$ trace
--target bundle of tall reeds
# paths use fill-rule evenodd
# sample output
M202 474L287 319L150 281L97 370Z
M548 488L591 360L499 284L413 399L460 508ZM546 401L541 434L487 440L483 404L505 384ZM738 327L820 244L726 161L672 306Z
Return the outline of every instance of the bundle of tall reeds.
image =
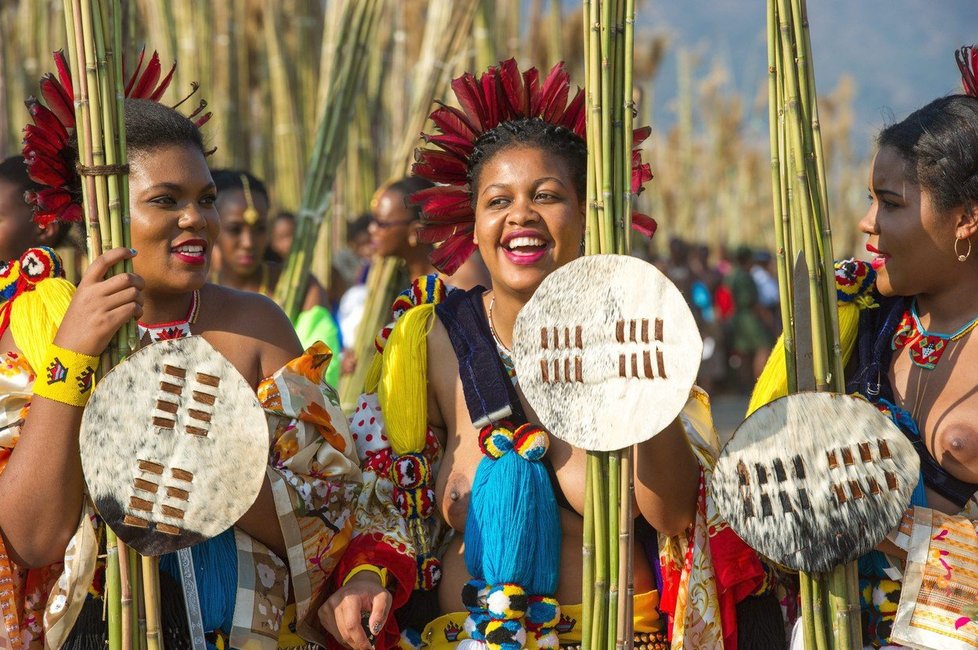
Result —
M585 245L587 254L624 254L631 250L632 192L631 180L632 166L633 77L635 0L583 0L588 160ZM612 452L588 451L583 552L583 648L593 650L631 647L633 643L633 589L631 568L633 469L631 448Z
M767 11L771 164L776 245L786 357L788 393L806 390L845 392L839 338L828 196L805 0L769 0ZM821 650L855 650L862 647L855 564L838 567L829 574L800 574L805 648Z
M125 85L122 69L122 12L119 0L64 0L64 13L70 66L75 72L73 82L75 119L89 260L110 249L130 245L129 220L129 194L125 128ZM113 650L145 646L150 648L159 647L159 598L157 588L158 565L156 558L143 558L140 567L133 551L106 528L106 565L105 596L108 624L108 647ZM100 372L106 373L138 345L135 322L131 321L117 335L101 363ZM131 271L131 263L127 262L112 269L111 274ZM146 591L140 595L140 582Z
M399 78L394 73L388 76L398 87L391 93L404 98L410 97L410 110L401 132L391 134L391 141L399 144L394 155L387 162L385 178L394 179L409 173L420 136L435 99L444 96L453 75L465 65L465 43L479 6L478 0L430 0L418 59L412 80L407 74ZM373 349L375 335L387 322L389 315L388 309L396 293L404 282L398 282L399 263L395 258L375 259L367 278L368 293L362 320L353 349L358 361L356 370L341 386L341 403L346 410L352 408L363 386ZM409 92L403 83L409 79L413 82Z
M331 208L329 204L337 168L346 152L346 140L357 88L366 69L367 55L383 6L382 0L366 0L358 2L350 0L343 5L333 62L328 72L327 104L320 121L311 158L304 178L301 203L297 217L295 234L292 247L276 289L276 300L291 319L297 317L306 291L308 274L321 226Z

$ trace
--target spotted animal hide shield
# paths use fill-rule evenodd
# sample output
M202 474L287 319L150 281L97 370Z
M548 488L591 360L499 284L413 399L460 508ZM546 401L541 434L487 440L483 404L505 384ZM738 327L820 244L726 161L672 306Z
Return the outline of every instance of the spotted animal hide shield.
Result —
M256 500L264 476L269 440L266 418L253 390L232 365L202 338L196 336L182 339L156 342L136 352L101 379L84 413L80 439L82 465L89 492L101 516L121 540L144 555L160 555L199 543L230 528Z
M873 549L900 521L919 476L919 460L910 442L890 420L864 399L829 393L801 393L776 400L754 412L736 431L721 454L713 476L712 489L720 515L747 544L784 567L809 572L826 572Z
M597 452L621 449L655 436L677 417L689 397L702 357L702 342L694 317L678 289L655 267L635 258L613 255L598 255L581 258L564 266L547 277L520 312L515 326L513 354L520 386L543 425L556 436L576 446Z

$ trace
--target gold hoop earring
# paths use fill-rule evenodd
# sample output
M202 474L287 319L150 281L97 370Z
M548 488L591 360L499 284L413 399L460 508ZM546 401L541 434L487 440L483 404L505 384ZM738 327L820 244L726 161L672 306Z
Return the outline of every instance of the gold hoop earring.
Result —
M954 245L954 251L956 255L959 262L965 262L970 256L972 249L970 238L966 238L968 245L966 253L964 254L959 253L958 249L958 245L962 238L956 238Z

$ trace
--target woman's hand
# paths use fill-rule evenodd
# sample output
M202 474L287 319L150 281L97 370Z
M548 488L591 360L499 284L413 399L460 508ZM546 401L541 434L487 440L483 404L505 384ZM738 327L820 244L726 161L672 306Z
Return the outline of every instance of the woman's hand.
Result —
M124 273L105 279L106 274L112 266L135 256L135 251L127 248L115 248L95 259L86 271L75 293L55 338L55 343L64 348L83 354L98 356L103 352L117 331L132 318L139 318L142 314L142 291L144 284L142 278L132 273Z
M385 589L377 575L363 570L354 576L342 587L329 597L319 610L320 623L341 644L354 650L369 650L373 647L365 632L361 623L363 614L369 612L368 627L373 637L379 634L387 620L393 600L391 593Z

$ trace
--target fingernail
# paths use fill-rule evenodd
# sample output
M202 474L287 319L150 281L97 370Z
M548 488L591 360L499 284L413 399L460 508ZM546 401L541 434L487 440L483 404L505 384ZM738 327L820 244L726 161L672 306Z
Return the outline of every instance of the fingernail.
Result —
M374 623L371 629L374 634L379 634L383 627L381 623L377 622L378 623Z
M132 248L129 249L129 250L133 256L137 255L137 253L136 249Z

